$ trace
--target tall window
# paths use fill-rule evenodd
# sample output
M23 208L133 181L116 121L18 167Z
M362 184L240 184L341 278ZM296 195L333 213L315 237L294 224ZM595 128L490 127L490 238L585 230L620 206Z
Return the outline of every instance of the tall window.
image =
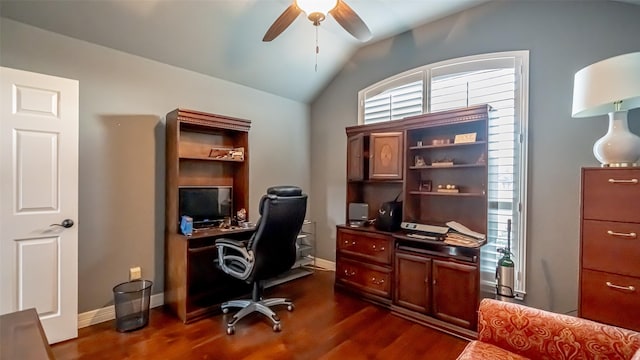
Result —
M526 137L528 90L528 50L480 55L456 59L424 66L385 80L359 92L359 114L361 123L369 123L394 120L426 112L434 112L480 104L489 104L493 110L489 119L488 192L488 242L481 250L481 277L483 286L492 287L495 283L495 270L501 254L496 250L507 246L507 221L511 220L511 249L516 266L515 291L521 297L525 292L526 208L523 203L526 197Z

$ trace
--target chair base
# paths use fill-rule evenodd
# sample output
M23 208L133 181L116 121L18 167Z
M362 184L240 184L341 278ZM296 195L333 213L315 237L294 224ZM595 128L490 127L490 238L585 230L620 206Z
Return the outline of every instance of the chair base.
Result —
M274 311L270 307L278 305L287 305L287 311L293 311L294 307L293 303L290 299L282 298L271 298L257 301L245 299L241 300L233 300L223 303L221 306L223 313L228 313L230 308L241 308L232 318L227 325L227 334L231 335L235 333L235 325L237 322L251 313L258 312L264 315L270 319L272 323L273 330L277 332L281 331L281 324L280 319Z

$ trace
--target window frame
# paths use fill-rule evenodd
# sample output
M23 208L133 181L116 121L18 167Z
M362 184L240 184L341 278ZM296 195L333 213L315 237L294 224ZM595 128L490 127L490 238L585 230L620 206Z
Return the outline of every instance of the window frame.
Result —
M526 261L527 245L527 208L526 204L528 196L527 186L528 152L529 55L529 50L512 51L489 53L468 56L446 60L408 70L377 82L358 92L358 125L365 124L365 99L418 79L421 73L423 85L422 108L423 113L429 112L431 108L431 81L434 73L447 67L461 69L465 67L473 69L475 63L490 61L498 61L502 58L512 58L517 78L515 91L516 97L514 104L514 135L518 144L516 159L518 163L516 166L519 173L517 184L519 195L519 202L513 206L519 214L520 222L519 226L511 229L512 233L517 233L519 250L514 259L518 270L515 274L515 293L517 298L523 299L526 294L526 273L527 265ZM495 292L495 281L488 280L486 278L481 281L482 291ZM449 73L458 73L461 71L454 71ZM446 74L446 71L438 75Z

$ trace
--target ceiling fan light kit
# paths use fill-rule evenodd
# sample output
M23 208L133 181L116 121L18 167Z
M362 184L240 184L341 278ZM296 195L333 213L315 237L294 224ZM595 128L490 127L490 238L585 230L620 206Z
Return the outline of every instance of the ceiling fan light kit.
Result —
M307 15L308 19L312 21L315 26L318 26L320 22L324 20L327 14L337 6L339 0L295 0L296 5Z
M293 0L293 2L276 20L266 32L263 41L267 42L271 41L281 34L298 16L301 11L305 13L314 26L319 26L322 21L326 18L327 14L333 16L337 23L358 40L363 41L368 41L371 37L371 33L368 27L358 15L342 0Z

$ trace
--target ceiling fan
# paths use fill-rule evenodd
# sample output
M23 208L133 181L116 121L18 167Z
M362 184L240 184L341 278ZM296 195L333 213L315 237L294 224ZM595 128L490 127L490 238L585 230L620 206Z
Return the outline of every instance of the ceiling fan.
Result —
M267 31L262 41L267 42L271 41L281 34L298 16L301 11L305 13L314 26L319 26L322 21L325 20L327 14L329 14L348 32L357 39L361 41L368 41L371 37L371 33L368 27L358 15L342 0L294 0L292 4L280 15Z

